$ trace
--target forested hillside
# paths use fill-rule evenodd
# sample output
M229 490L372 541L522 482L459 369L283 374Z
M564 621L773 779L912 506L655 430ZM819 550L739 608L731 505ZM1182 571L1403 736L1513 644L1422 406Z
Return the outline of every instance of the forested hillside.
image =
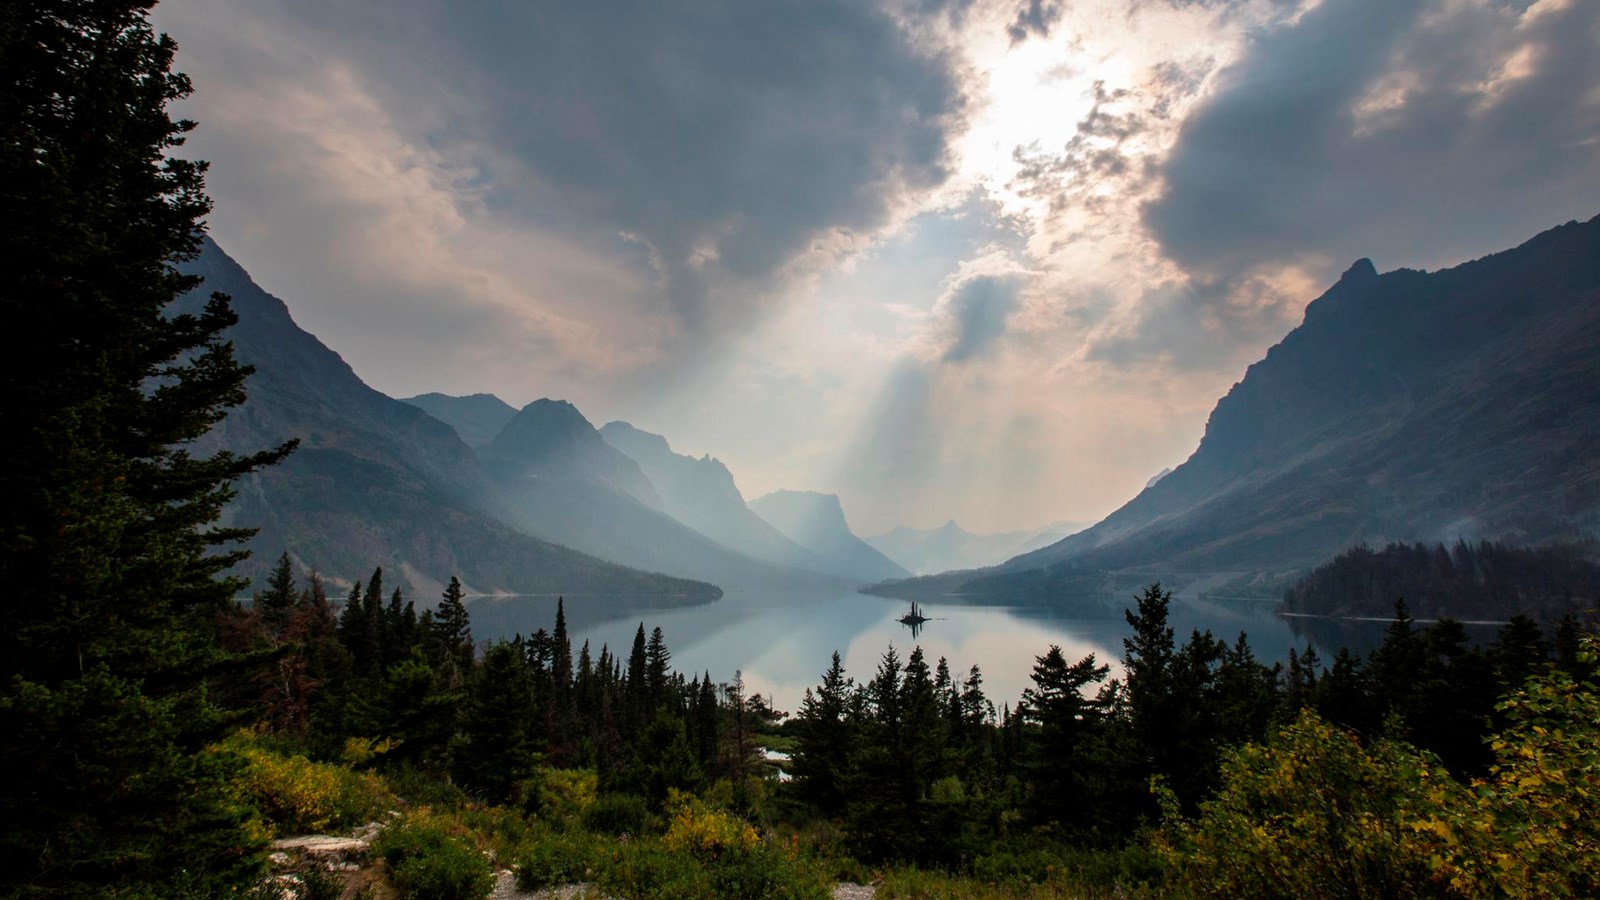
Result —
M1468 619L1507 618L1518 614L1549 623L1569 614L1592 612L1600 603L1600 563L1596 563L1594 543L1525 548L1490 542L1474 544L1459 542L1452 546L1397 543L1376 551L1363 546L1354 548L1312 571L1286 591L1281 609L1287 613L1332 616L1387 616L1397 600L1403 600L1418 617Z

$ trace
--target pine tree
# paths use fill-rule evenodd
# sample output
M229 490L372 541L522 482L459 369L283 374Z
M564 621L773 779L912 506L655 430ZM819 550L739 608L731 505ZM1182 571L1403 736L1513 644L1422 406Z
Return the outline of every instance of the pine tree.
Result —
M846 677L839 652L834 651L829 668L815 690L807 689L795 719L799 742L793 757L793 768L798 794L829 816L843 812L846 800L843 783L848 773L848 766L854 740L853 724L847 717L849 696L854 690L853 681Z
M647 695L647 660L645 631L642 621L638 627L627 664L624 692L626 719L624 726L624 735L631 738L643 728L648 710Z
M1098 663L1092 653L1069 666L1059 646L1054 645L1037 659L1031 675L1034 685L1024 690L1018 713L1038 729L1024 753L1031 788L1030 805L1039 821L1078 824L1084 817L1080 747L1105 711L1097 698L1084 695L1087 688L1104 680L1110 668Z
M459 685L471 668L473 657L473 644L468 613L463 601L463 590L458 578L453 575L439 605L433 612L429 630L431 641L437 649L438 657L435 664L441 669L448 684Z
M651 712L662 709L667 700L671 653L666 646L662 629L658 626L652 630L646 649L645 687L648 699L647 704Z
M215 525L233 479L288 452L195 456L190 445L242 401L246 374L221 333L236 321L224 297L216 294L199 314L170 315L173 300L200 284L173 266L198 254L200 221L210 207L203 188L204 164L169 156L193 124L169 118L166 106L190 93L189 79L171 71L176 46L151 28L141 0L5 0L0 12L0 250L8 271L0 296L0 323L29 346L0 360L0 430L0 583L5 586L7 619L0 643L0 861L0 894L105 895L111 882L124 895L219 895L252 878L259 862L221 788L231 757L201 751L224 724L203 684L218 660L212 623L245 585L221 575L245 553L230 547L250 532Z
M471 681L462 715L460 736L454 749L453 767L455 776L466 789L483 799L499 803L510 799L516 784L531 775L537 759L532 724L534 720L534 702L531 680L523 653L511 642L492 645L486 652Z
M268 589L257 594L254 600L254 607L270 631L279 631L283 628L298 597L292 564L286 551L281 556L268 579Z

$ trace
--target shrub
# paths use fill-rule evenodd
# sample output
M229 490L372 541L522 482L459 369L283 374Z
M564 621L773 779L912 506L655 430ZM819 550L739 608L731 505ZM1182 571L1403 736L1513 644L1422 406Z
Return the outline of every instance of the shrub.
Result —
M457 786L441 776L406 764L384 772L384 778L396 794L413 804L438 809L458 809L469 804L470 798Z
M563 824L585 821L586 815L595 804L598 780L596 773L591 770L567 770L544 768L537 772L536 798L541 815L550 820Z
M756 848L760 841L758 834L747 822L724 811L712 808L696 798L674 792L669 798L670 821L663 842L670 851L689 853L703 860L715 860L726 856L748 853Z
M640 835L656 830L656 821L644 798L629 794L603 794L588 807L583 817L583 826L593 832L614 835L627 834Z
M345 767L313 762L302 755L284 755L256 745L248 734L228 740L226 746L246 761L234 787L241 799L256 809L282 833L325 831L335 827L356 825L372 819L392 804L393 798L381 780L374 775L354 772Z
M1432 877L1429 855L1409 822L1460 803L1465 789L1451 779L1433 756L1385 738L1364 749L1354 736L1323 721L1308 709L1264 746L1248 745L1229 752L1222 766L1222 787L1214 799L1203 803L1197 821L1182 821L1170 791L1163 791L1166 830L1155 841L1176 884L1197 896L1239 897L1461 896Z
M518 861L517 885L524 890L535 890L591 880L602 854L591 837L580 832L550 832L535 840L525 848Z
M481 900L494 886L494 873L488 861L469 841L448 831L440 822L424 813L386 829L374 843L374 850L389 866L394 884L402 897L420 900Z

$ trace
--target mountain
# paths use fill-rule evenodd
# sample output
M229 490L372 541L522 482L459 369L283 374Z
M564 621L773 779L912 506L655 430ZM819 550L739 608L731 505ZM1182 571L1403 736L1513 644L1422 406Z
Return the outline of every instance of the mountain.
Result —
M1063 566L1177 572L1306 569L1360 543L1380 547L1394 541L1497 540L1515 544L1590 538L1600 531L1600 217L1551 229L1514 249L1433 273L1403 269L1379 275L1369 260L1360 260L1306 310L1303 322L1267 353L1215 407L1198 448L1187 461L1091 529L1004 564L1009 573Z
M742 588L799 587L829 583L823 575L758 560L714 540L663 512L663 501L637 463L609 444L575 407L562 401L540 400L526 406L477 452L494 487L498 514L519 528L553 542L624 565Z
M433 417L451 426L470 447L477 448L486 444L517 414L517 410L493 394L482 393L465 396L453 396L440 393L428 393L408 398L402 398L402 402L418 407Z
M612 421L600 429L601 438L637 463L658 492L665 512L708 537L753 558L782 565L821 571L827 568L822 560L778 531L749 508L724 463L707 455L699 459L674 453L665 437L635 428L626 422Z
M937 529L915 529L902 526L884 534L866 537L864 541L899 565L918 575L993 566L1017 555L1055 542L1083 526L1076 523L1056 523L1043 529L980 535L968 532L952 520Z
M1008 557L1028 553L1055 543L1066 537L1081 531L1092 523L1075 521L1059 521L1046 526L1030 534L1012 549Z
M828 570L851 578L872 581L907 577L910 573L856 536L848 526L837 495L779 490L750 502L750 508L780 532L821 559Z
M478 449L478 456L486 461L514 467L519 475L589 483L612 490L655 510L662 510L662 502L653 485L634 460L611 446L573 405L565 401L541 399L525 406L487 443Z
M265 292L209 238L199 257L181 268L206 279L201 288L177 301L175 312L196 312L213 290L230 294L240 322L227 332L239 359L256 368L247 383L247 400L198 443L196 452L256 450L298 436L302 445L284 463L239 480L236 499L224 510L225 522L261 529L248 545L254 552L240 573L257 578L286 550L302 569L314 569L337 582L367 577L374 566L384 566L389 583L404 585L424 603L454 574L473 591L716 595L712 586L624 568L532 537L485 513L491 488L472 451L449 426L364 384L338 355L295 324L283 302Z

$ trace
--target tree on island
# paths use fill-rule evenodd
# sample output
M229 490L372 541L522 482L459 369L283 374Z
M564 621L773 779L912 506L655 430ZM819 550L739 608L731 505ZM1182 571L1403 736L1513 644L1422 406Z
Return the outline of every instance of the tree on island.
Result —
M0 821L0 894L104 896L110 883L126 896L221 896L255 877L259 858L223 788L233 758L205 749L226 723L206 689L206 677L226 661L214 641L214 622L243 585L222 574L245 554L234 546L251 532L215 524L235 477L283 457L289 446L247 456L194 456L188 447L243 400L246 375L221 333L236 321L225 297L214 294L202 313L173 315L169 305L200 282L174 268L199 253L201 218L208 212L203 163L170 157L193 123L171 120L166 106L190 93L189 79L170 70L176 46L146 20L151 2L4 1L0 21L0 233L9 273L0 300L0 322L32 352L7 354L0 364L1 420L5 435L0 460L0 581L7 599L7 626L0 634Z

